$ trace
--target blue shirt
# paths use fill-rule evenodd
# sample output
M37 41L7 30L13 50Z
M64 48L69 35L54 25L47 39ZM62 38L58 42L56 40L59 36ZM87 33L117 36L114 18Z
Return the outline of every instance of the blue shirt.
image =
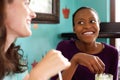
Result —
M28 73L28 70L26 70L26 71L22 73L18 73L12 74L12 73L6 76L5 76L3 80L23 80Z

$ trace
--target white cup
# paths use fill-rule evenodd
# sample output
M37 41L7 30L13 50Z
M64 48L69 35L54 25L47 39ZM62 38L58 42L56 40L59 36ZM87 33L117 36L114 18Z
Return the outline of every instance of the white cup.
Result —
M95 76L95 80L113 80L113 75L111 74L101 73L103 74L96 74Z

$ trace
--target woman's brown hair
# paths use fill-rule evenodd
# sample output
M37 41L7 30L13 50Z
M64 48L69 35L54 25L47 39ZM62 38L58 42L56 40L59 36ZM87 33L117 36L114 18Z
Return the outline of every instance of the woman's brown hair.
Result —
M20 62L21 58L22 60L22 56L23 55L19 54L20 49L21 51L20 46L16 46L15 43L12 43L11 45L6 52L4 52L5 48L6 38L6 32L5 23L6 11L5 13L6 7L6 1L10 3L14 0L0 0L0 68L1 66L0 71L0 80L2 80L5 76L10 74L11 73L20 73L26 70L23 69L24 66L28 66L26 65L22 65Z

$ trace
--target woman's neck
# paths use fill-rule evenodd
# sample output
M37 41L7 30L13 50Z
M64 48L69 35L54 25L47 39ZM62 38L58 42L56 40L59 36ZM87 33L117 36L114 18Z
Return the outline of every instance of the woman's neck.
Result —
M78 49L83 52L86 53L90 54L94 54L99 52L103 49L103 45L100 43L96 42L88 43L84 43L78 40L75 41L77 42L75 42Z
M15 37L14 37L11 35L7 35L5 46L5 50L4 50L6 53L11 44L15 41Z

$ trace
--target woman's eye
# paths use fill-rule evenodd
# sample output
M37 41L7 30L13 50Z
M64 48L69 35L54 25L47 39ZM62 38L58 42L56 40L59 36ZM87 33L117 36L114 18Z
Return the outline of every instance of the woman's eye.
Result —
M23 2L26 4L24 5L29 5L31 3L28 1Z
M25 2L25 5L29 5L29 2Z
M90 23L96 23L96 21L95 20L91 20Z
M81 25L85 23L83 21L79 21L78 24L82 24Z

